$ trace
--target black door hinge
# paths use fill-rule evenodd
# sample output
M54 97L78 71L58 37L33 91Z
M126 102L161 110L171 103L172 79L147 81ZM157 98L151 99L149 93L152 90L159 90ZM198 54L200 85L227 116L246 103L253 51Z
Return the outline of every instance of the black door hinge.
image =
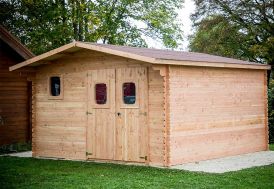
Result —
M86 114L87 115L92 114L92 113L87 111Z
M147 156L143 156L145 157L140 157L138 158L143 159L147 160Z
M88 152L86 152L87 157L88 155L92 155L92 153Z

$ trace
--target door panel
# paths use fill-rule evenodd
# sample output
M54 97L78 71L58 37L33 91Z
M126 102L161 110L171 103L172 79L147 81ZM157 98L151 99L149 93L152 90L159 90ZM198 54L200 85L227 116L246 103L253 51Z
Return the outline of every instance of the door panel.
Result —
M118 160L130 161L139 162L145 162L145 158L147 154L147 90L148 92L147 83L147 68L120 68L116 70L116 122L116 144L119 148L116 148L115 159ZM124 83L135 83L135 95L136 95L134 104L126 104L126 99L123 88Z
M147 68L137 67L133 68L106 69L89 71L88 76L88 107L87 146L87 158L100 159L107 159L125 161L142 162L146 161L148 140L147 135L147 103L148 95L147 72ZM106 102L103 105L104 100L102 84L106 84L107 88ZM100 84L98 96L96 97L96 84ZM100 104L96 103L96 99Z
M102 70L97 70L89 71L88 78L88 119L87 148L87 152L88 158L109 159L113 159L114 157L113 150L114 152L115 142L114 134L115 132L115 69L104 69ZM100 101L100 98L105 98L106 96L106 101ZM102 86L106 85L106 90ZM106 95L104 95L106 91Z

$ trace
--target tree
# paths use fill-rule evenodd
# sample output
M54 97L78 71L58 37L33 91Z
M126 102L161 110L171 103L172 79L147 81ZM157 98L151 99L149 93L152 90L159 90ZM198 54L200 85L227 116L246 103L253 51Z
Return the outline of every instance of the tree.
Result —
M182 32L176 18L177 16L176 10L182 8L183 0L96 0L42 0L38 1L34 0L4 0L0 2L0 23L6 26L17 36L33 51L38 54L60 46L73 40L95 42L100 42L112 44L139 46L146 46L145 37L150 37L161 41L163 45L169 48L176 48L182 40Z
M247 37L244 33L240 32L240 28L238 25L231 23L221 15L212 15L201 20L197 26L196 30L197 30L194 34L189 37L190 44L189 47L191 51L201 52L211 54L228 57L234 58L238 58L247 60L250 56L249 50L245 43L247 39Z
M198 25L200 21L217 13L227 20L233 25L237 26L239 28L238 31L246 36L245 46L248 47L248 56L249 60L258 62L263 63L267 63L273 65L274 63L274 16L273 11L274 5L274 1L270 0L194 0L197 7L196 13L191 16L195 24Z

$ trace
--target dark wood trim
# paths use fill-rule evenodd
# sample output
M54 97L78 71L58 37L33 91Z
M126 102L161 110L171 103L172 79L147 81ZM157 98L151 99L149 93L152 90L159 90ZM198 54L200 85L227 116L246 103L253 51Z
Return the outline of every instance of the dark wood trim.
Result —
M13 49L21 56L26 60L35 56L32 52L25 47L16 37L9 32L1 25L0 26L0 38L6 43Z

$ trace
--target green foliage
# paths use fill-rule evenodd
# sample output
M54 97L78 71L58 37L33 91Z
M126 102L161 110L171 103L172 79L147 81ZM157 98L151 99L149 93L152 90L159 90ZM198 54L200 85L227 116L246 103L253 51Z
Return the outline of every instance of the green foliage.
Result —
M66 188L125 188L151 188L156 189L161 188L165 189L170 188L274 188L274 182L273 178L274 172L274 165L253 168L240 171L221 174L198 173L185 171L165 169L159 169L150 167L108 164L85 162L62 161L54 160L47 160L28 158L0 157L0 182L1 188L25 188L27 189L38 188L42 189L47 188L61 189Z
M272 151L274 151L274 144L269 144L269 149Z
M199 25L207 20L216 14L221 16L225 20L230 24L229 28L233 30L228 30L228 33L233 32L230 34L240 34L240 39L238 43L239 44L238 49L249 53L244 53L243 59L248 58L249 60L263 63L267 63L273 65L274 63L274 16L273 12L274 6L274 1L270 0L261 1L239 0L194 0L197 7L196 13L191 16L195 24L195 25ZM217 36L219 40L221 38L226 39L222 35L225 33L220 33L220 34L222 36ZM230 37L234 37L233 41L234 40L238 39L238 35ZM221 23L216 23L219 25Z
M182 32L179 27L180 25L176 20L177 15L176 10L182 6L183 0L126 0L67 0L61 0L57 1L53 0L42 0L38 1L32 0L4 0L0 2L0 23L4 25L23 41L34 53L39 54L65 44L73 40L93 42L100 42L112 44L139 46L147 46L144 38L147 36L161 41L166 47L173 48L177 47L182 40Z
M240 30L240 27L238 25L231 23L226 19L220 15L213 15L206 18L201 21L197 26L197 32L190 36L190 43L189 47L192 51L197 52L201 52L211 54L228 57L244 59L249 59L249 54L248 49L245 44L246 39L246 35L238 30Z

